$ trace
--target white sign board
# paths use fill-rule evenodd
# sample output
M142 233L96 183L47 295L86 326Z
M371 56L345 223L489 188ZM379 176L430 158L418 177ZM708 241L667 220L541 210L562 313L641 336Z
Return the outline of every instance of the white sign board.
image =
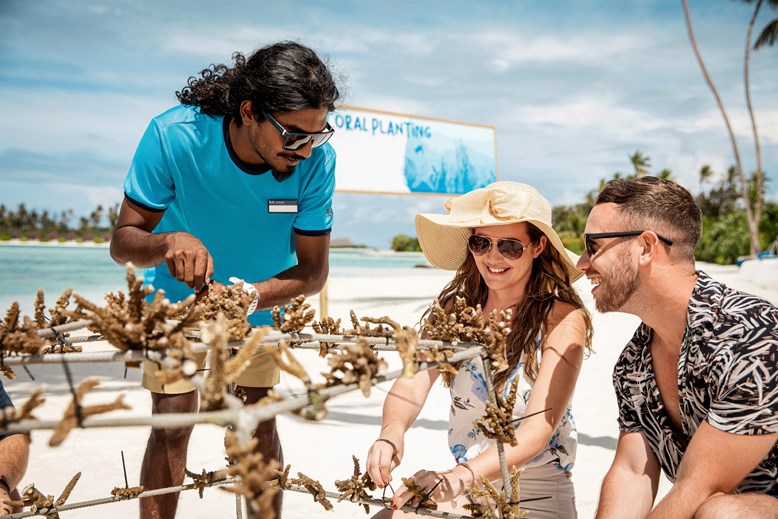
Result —
M330 114L328 120L336 132L329 142L337 152L336 175L336 187L338 192L352 192L398 194L461 194L494 182L497 178L495 127L470 124L342 106Z

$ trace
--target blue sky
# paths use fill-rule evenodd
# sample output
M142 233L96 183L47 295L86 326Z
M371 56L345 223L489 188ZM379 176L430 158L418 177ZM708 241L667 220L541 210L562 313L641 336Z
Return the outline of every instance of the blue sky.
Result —
M167 1L1 0L0 15L0 204L58 211L73 207L79 215L121 201L121 186L138 141L150 118L177 103L174 93L185 85L186 79L212 62L227 62L233 51L247 52L277 40L292 39L310 45L328 58L345 80L347 105L490 125L497 129L499 178L534 184L554 204L575 204L615 171L630 172L628 156L637 149L651 157L651 171L670 168L681 183L696 193L699 167L708 163L721 174L734 160L721 117L694 59L685 28L680 0L410 1ZM754 145L745 108L742 78L743 47L751 6L731 0L689 0L698 43L734 125L746 171L754 169ZM336 194L333 236L384 249L396 233L415 235L412 219L417 212L441 212L445 197L340 194ZM778 74L774 74L778 48L767 48L752 55L752 97L760 130L764 169L774 177L778 163ZM759 17L758 28L778 13L768 10ZM768 198L778 201L777 182L771 183Z

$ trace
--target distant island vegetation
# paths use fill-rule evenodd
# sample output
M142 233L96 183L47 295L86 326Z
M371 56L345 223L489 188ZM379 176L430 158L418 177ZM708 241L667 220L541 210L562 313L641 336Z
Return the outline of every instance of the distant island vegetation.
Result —
M734 166L723 172L716 172L706 164L699 170L696 200L702 211L704 220L703 233L696 250L697 260L731 265L740 256L748 255L750 251L750 236L736 170ZM99 205L87 216L77 217L72 209L55 214L28 208L21 202L15 210L0 204L0 242L12 240L50 242L85 242L104 243L109 241L118 217L118 205L107 207ZM566 247L579 255L583 250L583 234L587 216L594 204L597 194L609 179L601 179L598 189L590 191L581 203L574 205L560 205L553 208L554 226ZM760 250L766 249L778 236L778 204L761 200L762 211L758 228ZM650 174L650 158L639 151L628 156L633 170L628 175L617 171L611 178L631 178ZM420 251L418 238L399 233L391 239L390 248L395 251ZM332 248L367 248L346 238L333 239ZM748 190L753 204L757 196L752 173ZM655 175L673 181L673 173L668 169L663 169ZM763 198L763 190L758 194Z

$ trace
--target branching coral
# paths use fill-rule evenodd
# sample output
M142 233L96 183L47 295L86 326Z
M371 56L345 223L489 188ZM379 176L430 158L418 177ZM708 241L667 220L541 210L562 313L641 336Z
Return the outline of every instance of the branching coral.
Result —
M361 475L359 460L353 455L354 470L352 476L346 480L335 480L335 486L342 495L338 498L338 502L347 499L352 502L359 502L360 498L371 499L371 495L367 494L366 489L371 491L376 489L376 485L372 480L367 472ZM365 510L365 514L369 513L369 506L364 503L362 505Z
M526 517L528 512L521 512L519 505L519 485L520 469L514 467L511 471L511 495L509 500L504 492L499 491L481 474L481 486L476 485L469 489L470 497L476 502L465 504L464 508L470 512L474 518L495 519L522 519Z
M506 340L511 331L510 324L512 317L512 312L508 310L498 313L493 310L485 321L480 304L474 308L467 306L464 298L455 296L452 311L448 313L436 300L432 305L428 316L424 320L422 327L428 334L430 339L457 342L477 342L483 345L492 360L492 365L495 372L501 372L508 368L506 353Z
M47 341L38 336L38 329L34 322L27 316L21 317L20 310L18 302L14 301L7 311L0 328L0 360L9 353L32 354L40 354ZM1 365L3 372L9 379L13 379L15 375L9 366Z
M226 470L228 475L240 478L234 486L225 488L225 490L244 496L248 507L259 518L276 519L273 503L276 494L280 491L278 487L278 480L280 464L275 460L265 462L262 454L254 451L258 441L255 437L242 446L233 431L227 431L225 438L225 443L229 465Z
M81 404L85 395L91 390L99 384L99 380L94 378L83 380L76 389L74 397L54 431L49 443L52 448L58 446L65 440L71 429L79 425L80 421L87 417L108 412L119 409L132 409L123 402L123 395L119 395L113 403L85 406Z
M291 350L285 341L278 341L278 347L268 346L263 347L264 351L273 356L280 369L294 376L302 381L307 388L311 387L311 381L310 377L302 365L291 352Z
M132 499L144 492L144 486L135 486L126 488L120 487L116 487L111 490L111 495L117 497L121 500L128 499L126 500Z
M281 310L278 306L274 307L271 311L272 318L276 329L284 333L300 333L305 327L305 326L312 322L315 316L315 312L305 300L305 295L300 295L290 300L292 301L283 307L283 318Z
M192 304L194 295L176 304L171 304L164 296L164 291L158 291L150 304L145 304L143 298L154 290L150 286L142 287L142 279L136 278L134 269L129 265L126 277L129 289L128 298L120 290L117 295L110 293L105 296L107 307L101 308L77 294L72 294L79 306L74 312L65 312L72 318L91 320L90 330L100 333L111 344L122 351L133 350L154 350L181 347L184 330L197 327L200 319L200 310L194 307L178 322L168 322L172 317L180 314Z
M199 498L202 499L204 495L204 489L212 486L215 482L222 481L226 478L227 472L224 470L213 472L215 471L207 471L203 468L200 474L195 473L185 468L184 471L185 475L193 480L193 487L197 489L198 491Z
M49 510L53 507L58 507L64 505L81 476L81 472L77 472L71 479L56 500L50 495L45 495L36 488L34 484L28 485L22 492L20 501L6 501L4 502L15 507L29 507L31 513L39 515L43 515L48 519L59 519L59 514L57 510Z
M37 295L34 305L34 319L39 329L49 328L61 325L67 323L69 320L67 309L73 290L72 288L67 288L60 296L57 300L54 307L49 309L50 319L45 316L46 309L43 289L38 288Z
M360 338L355 343L347 345L343 350L331 353L328 360L331 369L331 373L322 373L326 379L325 387L346 384L357 383L365 396L369 398L373 378L385 372L388 364L372 350L368 342Z
M51 319L47 318L45 314L46 309L43 290L38 288L36 299L34 303L34 320L20 314L18 302L13 302L0 326L0 352L4 358L8 353L14 353L31 355L45 353L65 353L81 351L80 346L75 346L66 342L65 335L57 331L52 338L47 340L40 337L38 331L42 329L50 328L64 324L68 321L66 309L73 289L68 289L60 296L54 308L50 309ZM15 376L12 369L5 365L0 365L0 369L12 380ZM47 349L47 344L52 344Z
M507 397L503 398L500 394L496 394L497 404L490 401L486 401L486 415L479 419L475 420L474 424L481 429L485 437L515 446L518 444L515 434L515 430L513 424L513 410L516 402L519 377L516 377L511 385L511 389Z
M207 293L195 303L195 308L199 309L202 321L213 321L219 313L225 317L228 334L230 339L240 340L247 336L252 329L247 320L247 314L250 301L249 297L242 289L243 281L236 284L224 286L220 294L215 290L207 289Z
M312 325L315 332L320 334L337 335L343 334L341 327L341 319L334 320L332 317L325 317L321 322L313 320ZM324 342L320 342L319 356L323 358L326 357L334 343Z
M289 483L305 487L314 497L314 501L320 503L327 511L331 511L333 507L331 503L327 498L324 490L320 482L313 479L298 471L298 479L290 479Z
M267 328L260 328L254 331L237 352L235 356L230 358L231 349L227 342L231 332L228 331L229 322L222 314L218 314L215 321L205 324L202 330L202 339L208 345L210 354L210 367L201 392L201 410L216 410L226 407L225 400L229 385L237 379L249 365L251 360L261 352L260 342L267 333Z
M382 337L386 337L390 335L395 326L399 326L398 324L387 317L375 318L366 317L359 320L352 309L350 312L350 319L352 323L353 329L344 331L345 335L367 336ZM377 324L377 328L370 328L370 323ZM359 323L360 320L365 321L364 326ZM391 329L383 326L387 324L391 325Z
M32 393L28 400L17 408L10 406L2 409L2 422L3 426L13 423L28 419L35 420L35 416L33 416L32 411L44 403L45 399L41 396L44 390L43 387L37 387Z
M432 510L437 510L437 505L427 494L426 490L418 486L418 485L413 478L401 478L404 485L418 500L418 507L425 508Z
M441 348L437 346L434 346L428 349L420 350L416 351L416 361L419 363L427 363L436 362L439 370L455 375L458 373L457 368L452 364L448 362L453 352L451 349L445 348Z
M294 376L302 381L306 388L311 404L300 409L292 412L297 415L309 420L316 421L321 421L328 415L328 411L325 406L326 399L319 394L316 387L312 383L310 377L302 365L292 353L285 341L279 341L278 348L270 346L265 346L264 350L268 353L273 356L280 369Z

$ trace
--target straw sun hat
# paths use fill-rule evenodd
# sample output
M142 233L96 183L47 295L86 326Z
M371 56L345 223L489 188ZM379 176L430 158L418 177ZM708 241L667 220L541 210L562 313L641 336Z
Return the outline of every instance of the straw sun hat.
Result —
M552 229L552 211L550 203L534 188L525 184L505 181L501 181L473 191L447 201L443 206L450 214L417 214L416 219L416 228L420 245L428 261L434 266L449 270L457 270L469 254L467 242L474 228L526 222L533 224L547 236L548 243L560 253L563 265L573 283L584 274L574 267L579 257L565 248L556 232Z

